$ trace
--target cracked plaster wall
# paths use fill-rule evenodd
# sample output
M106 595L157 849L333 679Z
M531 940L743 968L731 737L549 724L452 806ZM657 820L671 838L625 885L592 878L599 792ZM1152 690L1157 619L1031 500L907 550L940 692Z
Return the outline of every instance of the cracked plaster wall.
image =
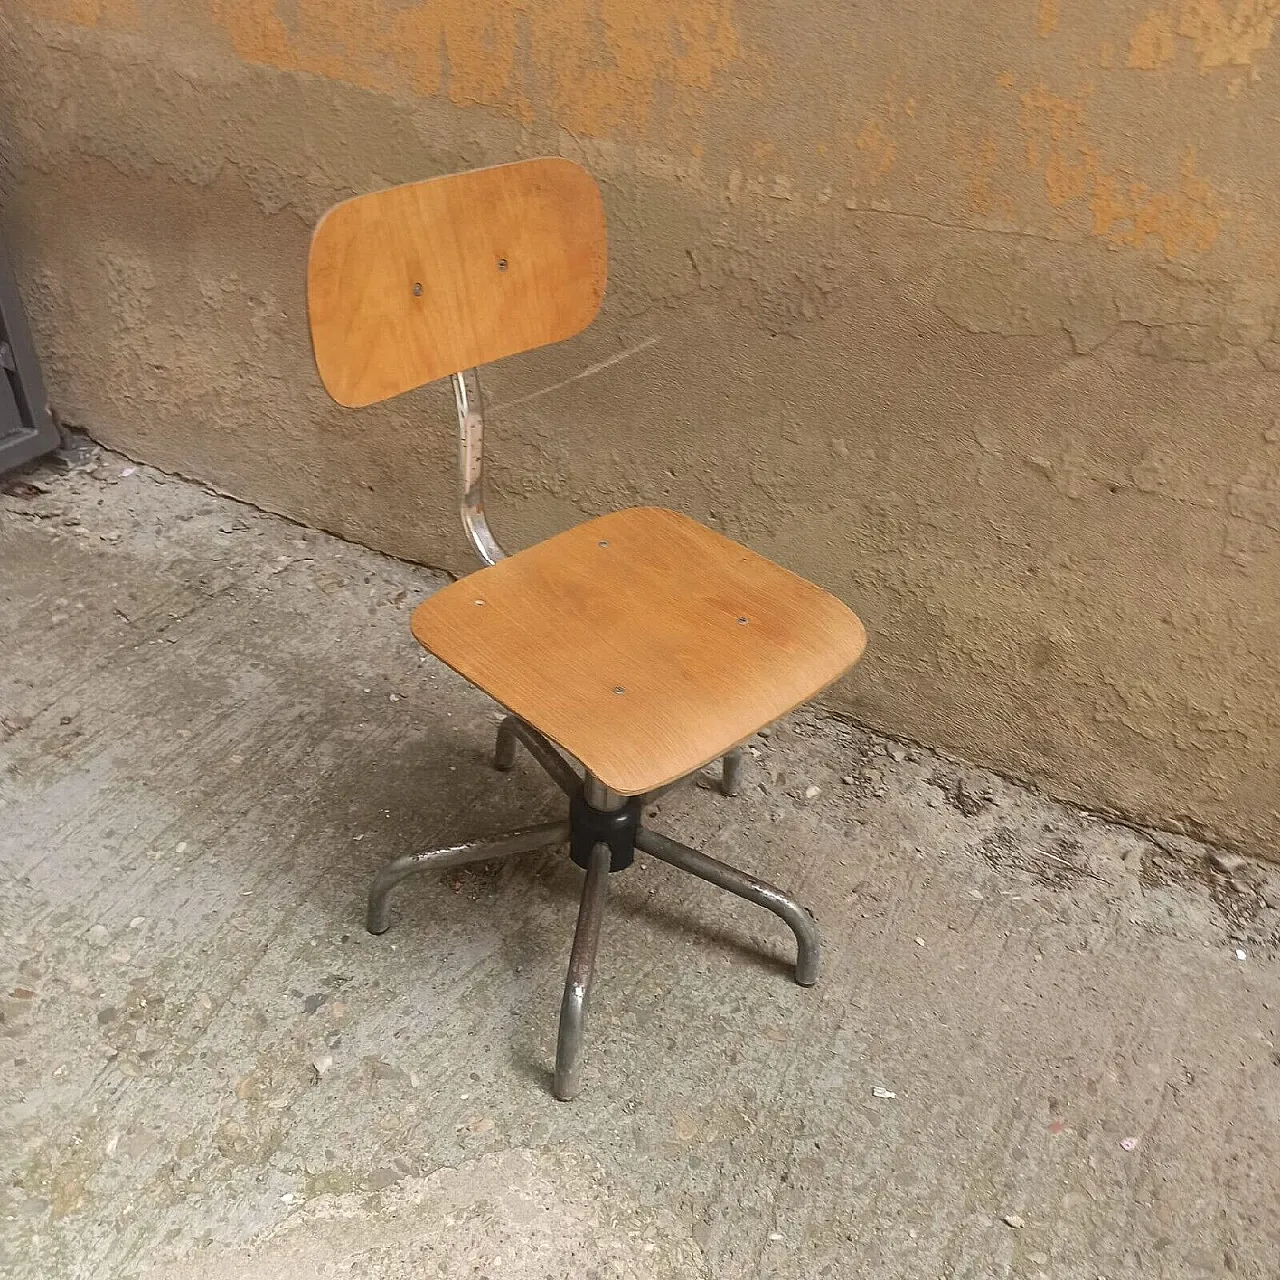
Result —
M967 4L919 11L890 4L789 6L754 0L556 0L533 8L501 0L9 0L0 17L0 229L14 254L53 394L64 417L116 447L300 519L403 556L460 569L469 564L453 513L451 405L440 387L355 415L327 403L309 361L302 284L309 226L331 201L381 184L554 151L582 161L601 182L611 222L610 289L601 320L581 338L491 370L493 513L514 546L624 502L660 501L688 511L829 587L859 609L873 636L867 660L829 699L866 722L1041 781L1059 795L1279 855L1280 641L1280 264L1277 0Z

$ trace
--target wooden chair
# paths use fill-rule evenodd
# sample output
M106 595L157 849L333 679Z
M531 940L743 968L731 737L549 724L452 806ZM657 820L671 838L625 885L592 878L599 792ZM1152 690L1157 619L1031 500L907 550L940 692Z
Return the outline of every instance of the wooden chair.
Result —
M507 557L487 524L482 498L483 415L477 365L573 336L593 321L606 287L606 234L602 202L591 176L571 162L546 157L412 183L348 200L325 213L314 232L308 266L308 307L316 363L327 392L342 405L362 408L450 375L457 400L463 526L485 567L431 596L413 612L412 631L422 645L510 712L498 729L495 765L510 770L521 742L569 798L567 820L395 859L376 876L369 895L367 928L377 935L388 928L388 892L408 875L565 844L586 875L561 1010L554 1091L563 1100L578 1093L584 1023L609 873L629 867L637 848L777 913L796 934L796 982L810 986L818 975L819 937L813 917L778 889L647 828L641 814L653 797L715 760L722 760L722 790L737 793L746 738L834 681L860 658L867 638L860 620L832 595L679 513L646 507L606 514Z

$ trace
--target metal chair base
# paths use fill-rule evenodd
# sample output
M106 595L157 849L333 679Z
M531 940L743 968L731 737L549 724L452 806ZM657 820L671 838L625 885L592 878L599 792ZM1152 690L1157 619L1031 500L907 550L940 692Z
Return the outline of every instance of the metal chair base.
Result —
M581 1068L586 1019L613 855L608 844L601 841L591 848L561 1006L553 1091L560 1100L571 1100L581 1090ZM817 982L820 958L820 936L813 915L776 887L643 826L642 820L634 835L635 847L778 915L792 930L798 947L794 981L805 987ZM377 872L369 893L366 926L370 933L381 934L389 927L389 894L396 885L411 875L531 852L571 841L573 831L568 820L539 825L490 840L474 841L397 858ZM561 790L598 816L621 809L628 799L610 792L589 775L583 780L555 747L532 727L514 716L505 717L498 729L494 762L500 771L514 766L517 742L523 744ZM721 791L730 797L740 792L743 763L742 748L735 748L722 761ZM671 788L642 797L642 807Z

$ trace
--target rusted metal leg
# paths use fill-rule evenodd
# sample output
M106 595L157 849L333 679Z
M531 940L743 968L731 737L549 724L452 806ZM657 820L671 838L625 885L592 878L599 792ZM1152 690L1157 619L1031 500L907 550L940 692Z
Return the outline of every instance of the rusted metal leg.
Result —
M514 727L519 721L513 716L507 716L501 721L497 730L494 753L494 768L505 773L514 767L517 751L518 740Z
M544 770L567 795L574 795L583 783L572 767L546 738L517 716L509 715L503 719L498 728L495 746L494 767L501 771L508 771L514 766L517 742L522 743Z
M820 961L820 935L815 921L811 914L778 888L647 828L642 828L636 838L637 847L666 862L775 913L787 923L795 935L797 946L795 981L801 986L811 986L817 981Z
M745 749L740 746L731 750L723 757L722 766L721 791L726 796L732 797L740 794L744 764Z
M585 881L561 1006L553 1090L558 1099L567 1101L575 1097L581 1089L581 1064L586 1017L609 878L610 852L606 845L600 844L593 849Z
M544 824L492 839L475 841L403 856L387 863L376 873L369 892L365 927L371 934L382 934L389 926L389 893L396 885L411 875L454 867L534 851L567 841L570 833L568 823L564 821Z

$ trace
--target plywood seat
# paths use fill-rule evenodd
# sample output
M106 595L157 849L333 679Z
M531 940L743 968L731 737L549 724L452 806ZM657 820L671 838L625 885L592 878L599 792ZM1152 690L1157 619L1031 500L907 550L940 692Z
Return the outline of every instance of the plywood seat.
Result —
M858 661L867 640L860 620L835 597L765 558L676 512L636 507L591 520L471 575L430 597L413 613L412 632L424 647L577 759L609 788L628 796L652 791L714 760L772 720L816 694Z

